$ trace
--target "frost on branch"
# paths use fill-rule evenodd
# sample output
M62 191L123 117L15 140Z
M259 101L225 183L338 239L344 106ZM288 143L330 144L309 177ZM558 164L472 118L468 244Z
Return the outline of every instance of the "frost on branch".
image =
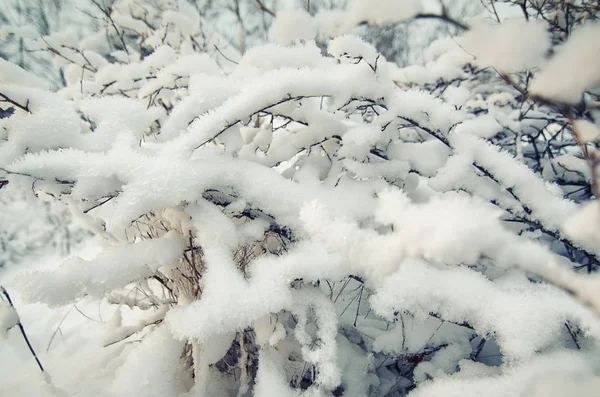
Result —
M23 298L56 306L99 299L116 307L101 342L117 362L103 373L113 395L316 396L391 396L466 393L516 396L537 389L553 357L595 375L594 358L600 330L596 272L600 250L596 236L597 203L580 204L596 195L597 138L596 99L590 79L576 89L586 99L574 107L532 90L589 27L559 29L533 17L537 3L525 2L526 19L498 25L477 24L461 38L444 38L427 49L425 64L399 69L357 36L346 34L330 40L325 55L314 41L320 23L329 22L342 33L344 12L313 17L303 11L279 12L270 32L286 47L269 44L233 55L186 2L164 2L162 11L149 3L121 0L109 7L98 5L106 20L105 30L77 44L58 34L40 42L63 62L67 86L57 93L23 84L24 71L0 62L0 69L19 77L0 86L0 92L16 109L12 116L1 119L0 164L7 177L64 202L88 227L105 240L100 253L92 259L71 258L55 269L36 270L18 277ZM382 2L367 13L366 2L356 1L350 7L371 23L384 15L395 22L421 13L419 2ZM555 370L570 380L573 373L566 364ZM551 45L556 54L544 62Z

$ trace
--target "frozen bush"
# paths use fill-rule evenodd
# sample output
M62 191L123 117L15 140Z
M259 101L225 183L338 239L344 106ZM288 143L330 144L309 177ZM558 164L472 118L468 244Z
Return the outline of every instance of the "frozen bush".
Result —
M561 2L515 2L524 13L521 21L498 26L479 24L460 39L439 40L425 54L429 62L400 70L358 37L346 34L332 39L325 55L311 39L316 34L310 14L298 11L278 14L272 34L288 47L265 46L240 55L225 46L188 2L117 0L110 7L99 4L108 25L82 43L69 43L59 35L44 40L65 63L68 86L55 94L27 83L24 72L0 62L0 73L18 73L17 81L1 81L0 94L16 113L1 120L0 164L9 181L35 182L35 190L61 199L106 243L96 258L67 260L61 267L22 274L17 281L24 299L60 306L81 299L103 299L118 307L103 339L112 364L101 372L106 395L215 396L319 396L482 395L519 396L531 390L539 394L550 368L566 380L578 375L587 379L598 373L597 346L600 330L598 284L597 203L580 204L598 196L597 101L594 72L579 76L578 85L563 98L541 89L529 94L571 52L578 56L581 42L596 27L582 26L587 1L566 8L570 25L552 23L565 9ZM419 2L384 2L364 19L371 23L422 16ZM355 1L346 16L353 25L367 2ZM59 378L50 388L91 393ZM127 322L120 313L123 307L135 308L136 322ZM517 46L510 42L524 33L529 37ZM141 337L139 345L125 345L135 334ZM449 20L446 10L430 17ZM556 52L546 61L549 47Z

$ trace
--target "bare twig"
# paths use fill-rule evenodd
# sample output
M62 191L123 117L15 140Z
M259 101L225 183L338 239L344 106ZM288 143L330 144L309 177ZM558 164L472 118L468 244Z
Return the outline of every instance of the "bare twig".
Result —
M259 10L263 11L272 16L275 17L276 15L275 13L264 5L261 0L255 0L258 6Z
M97 203L91 207L83 211L84 214L86 214L94 209L99 207L105 204L116 197L117 197L118 194L112 196L108 196L105 200L98 203Z
M62 332L60 328L62 324L73 309L76 305L74 303L65 314L57 326L52 335L48 343L46 350L46 352L48 352L55 337L58 331L59 332L60 331L62 336Z
M123 47L123 49L129 56L129 51L123 37L123 33L119 31L114 20L113 20L111 15L109 11L108 10L103 8L96 0L91 0L93 4L97 6L97 7L106 17L109 21L110 21L111 25L115 31L117 36L120 40Z
M45 371L43 366L30 342L20 318L17 324L26 343L29 349L36 361L41 371L43 372ZM7 290L4 287L0 286L0 289L7 300L11 307L16 311L16 309Z
M108 347L110 346L118 343L125 340L139 332L141 330L136 330L136 331L128 333L126 335L119 339L108 343L103 345L103 347ZM163 319L158 319L158 320L145 324L141 327L144 328L153 325L157 325L163 322Z
M301 100L307 98L312 98L318 96L310 96L289 96L274 103L270 105L266 106L251 113L247 118L250 118L260 113L270 109L287 102ZM213 141L224 133L230 128L243 121L239 119L229 123L214 135L212 137L208 138L195 147L194 149L197 149Z
M228 57L218 48L216 44L215 43L214 47L219 53L224 58L229 61L237 65L239 63L235 61Z
M362 298L362 296L364 289L364 285L361 286L361 287L359 299L357 307L356 314L353 325L356 327L358 315L359 314L360 306Z
M444 14L421 13L423 14L418 14L413 18L416 19L437 19L450 24L463 30L469 30L470 28L469 26L465 24L453 19L447 15L445 14Z
M0 102L7 102L19 108L20 109L25 111L29 113L32 113L30 109L29 108L29 99L27 100L25 105L22 105L15 101L10 98L4 94L0 92Z
M565 322L565 326L572 339L578 350L582 349L581 348L581 347L575 335L575 334L569 325L569 323L567 322Z

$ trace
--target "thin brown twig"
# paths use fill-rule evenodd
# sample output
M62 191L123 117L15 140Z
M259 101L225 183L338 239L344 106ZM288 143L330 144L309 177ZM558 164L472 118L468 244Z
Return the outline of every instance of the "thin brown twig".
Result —
M276 15L275 13L264 5L261 0L255 0L259 8L259 10L263 11L272 16L275 17Z

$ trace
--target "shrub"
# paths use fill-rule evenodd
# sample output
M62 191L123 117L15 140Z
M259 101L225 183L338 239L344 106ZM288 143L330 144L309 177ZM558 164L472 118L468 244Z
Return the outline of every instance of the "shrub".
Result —
M119 364L110 368L105 385L117 395L195 395L318 396L499 394L546 393L544 376L557 371L567 385L584 376L579 387L593 391L594 350L599 328L595 270L598 264L597 203L581 203L597 196L596 166L598 57L596 10L591 2L514 2L524 13L517 20L465 24L452 20L444 9L440 15L424 14L414 1L395 18L386 7L370 9L369 21L435 17L466 29L462 36L437 40L425 53L426 63L400 69L359 38L345 33L358 23L356 8L315 19L302 11L278 14L272 34L289 46L269 44L250 49L240 57L203 24L202 17L186 2L117 0L109 7L97 3L108 25L79 44L57 34L41 42L63 62L67 86L57 94L47 91L23 70L2 61L0 95L16 112L2 121L0 159L9 180L36 181L35 188L64 201L107 243L94 259L72 258L55 270L38 270L19 277L23 297L59 307L81 299L104 299L118 307L103 342ZM337 27L324 55L312 40L323 25ZM123 307L136 307L137 324L125 324L121 317ZM132 335L144 336L139 346L121 346ZM55 387L69 389L69 384L56 380Z

